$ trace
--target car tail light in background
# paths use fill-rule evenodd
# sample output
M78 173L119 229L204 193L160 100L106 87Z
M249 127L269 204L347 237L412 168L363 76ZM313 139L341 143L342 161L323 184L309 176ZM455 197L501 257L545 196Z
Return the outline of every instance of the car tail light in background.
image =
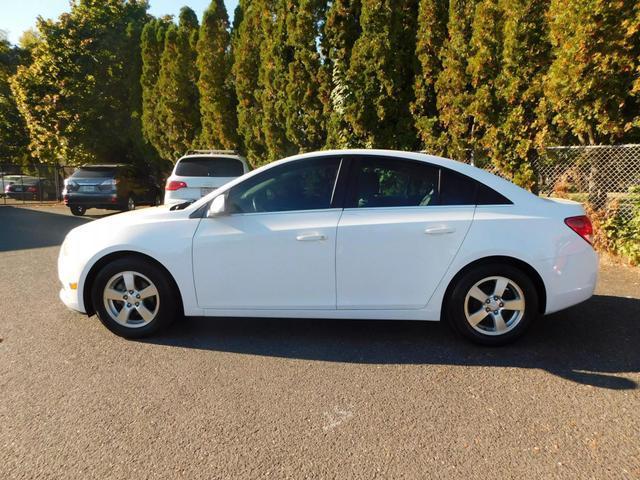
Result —
M29 186L27 189L27 191L31 193L35 193L37 192L37 188L34 186Z
M185 182L181 181L167 181L165 188L165 190L170 191L175 191L183 188L187 188L187 184Z
M590 219L585 215L577 216L565 218L564 222L568 226L590 244L593 244L593 228Z

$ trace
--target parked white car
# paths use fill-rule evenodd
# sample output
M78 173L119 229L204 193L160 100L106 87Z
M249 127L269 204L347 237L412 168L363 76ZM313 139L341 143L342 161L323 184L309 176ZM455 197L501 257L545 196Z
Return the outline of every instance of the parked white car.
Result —
M59 256L60 299L70 308L91 315L96 313L107 328L124 337L142 337L156 332L179 316L283 317L362 319L448 320L464 336L483 344L502 344L517 338L539 314L555 313L591 297L596 283L598 259L592 247L592 226L579 203L539 198L509 182L467 164L423 154L380 150L343 150L303 154L273 163L235 180L194 203L159 207L116 215L80 226L67 235Z
M246 160L234 151L224 150L193 150L188 152L176 162L171 175L166 181L164 203L169 205L198 200L228 182L250 171Z

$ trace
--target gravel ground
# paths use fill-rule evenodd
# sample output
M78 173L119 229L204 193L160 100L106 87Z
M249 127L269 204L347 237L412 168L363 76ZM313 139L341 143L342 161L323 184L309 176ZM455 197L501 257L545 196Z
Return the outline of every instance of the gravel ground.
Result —
M640 270L604 261L597 293L589 302L540 320L520 343L499 349L478 348L459 339L438 323L398 322L241 319L190 319L179 322L161 337L142 342L126 341L111 334L96 320L67 311L57 298L56 260L60 242L69 229L89 219L72 218L61 207L19 208L0 206L0 478L341 478L640 478Z

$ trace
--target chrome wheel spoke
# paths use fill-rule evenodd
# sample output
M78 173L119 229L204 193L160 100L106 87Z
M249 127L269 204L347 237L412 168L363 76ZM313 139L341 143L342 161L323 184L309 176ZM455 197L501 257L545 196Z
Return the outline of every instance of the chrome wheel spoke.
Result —
M499 312L496 314L492 314L493 319L496 332L501 333L505 332L507 330L507 326L501 313Z
M154 317L154 313L153 313L143 304L138 305L136 308L138 312L145 322L150 322Z
M483 303L485 303L488 298L488 295L486 294L476 285L476 286L472 287L469 293L470 296Z
M520 311L524 310L525 306L524 301L521 299L516 299L512 300L505 300L503 301L504 305L503 308L504 310L513 311Z
M152 284L150 284L150 285L143 289L143 290L139 291L140 299L148 299L146 298L157 296L158 294L156 287Z
M493 295L494 294L495 296L502 297L503 296L509 282L507 278L501 277L500 277L496 279L496 282Z
M124 305L118 314L116 318L117 321L122 324L126 324L128 321L130 316L131 310L132 309Z
M120 301L124 301L123 298L124 292L121 292L117 290L110 288L106 288L104 292L104 296L106 299Z
M473 326L475 326L485 319L488 314L484 308L481 308L481 309L474 313L469 316L468 319L469 323Z
M135 288L134 276L133 272L126 272L123 274L123 278L125 285L125 286L128 291L132 291L136 289Z

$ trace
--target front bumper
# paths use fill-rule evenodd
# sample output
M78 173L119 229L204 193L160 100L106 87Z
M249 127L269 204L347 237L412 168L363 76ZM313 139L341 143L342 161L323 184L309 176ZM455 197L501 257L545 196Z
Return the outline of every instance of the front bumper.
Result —
M64 303L66 307L74 311L81 313L86 314L86 311L80 305L78 297L78 290L72 290L64 287L60 289L59 296L60 300Z

